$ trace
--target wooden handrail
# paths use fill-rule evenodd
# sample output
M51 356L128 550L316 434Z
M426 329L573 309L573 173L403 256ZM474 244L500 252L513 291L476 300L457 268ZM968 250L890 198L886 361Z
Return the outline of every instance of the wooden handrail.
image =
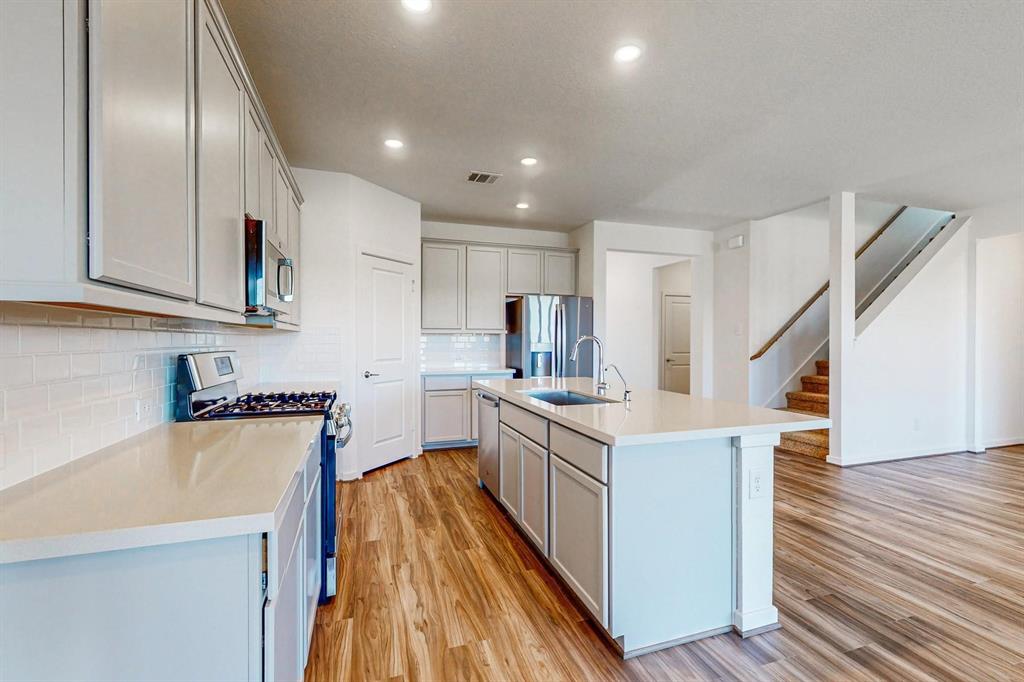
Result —
M829 281L818 289L755 354L750 357L750 361L754 361L764 355L829 288ZM868 239L855 253L855 260L861 256L902 214L909 206L902 206L874 233Z

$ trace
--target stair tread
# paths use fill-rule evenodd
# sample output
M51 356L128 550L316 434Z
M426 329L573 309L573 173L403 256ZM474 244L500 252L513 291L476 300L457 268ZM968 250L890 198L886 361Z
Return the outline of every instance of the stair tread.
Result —
M809 452L803 452L785 447L780 445L781 446L776 446L776 449L785 453L801 457L812 457L823 460L827 458L829 452L820 448L814 448L810 446L813 450Z
M829 398L828 394L810 392L806 391L796 391L794 392L787 392L786 395L787 399L793 399L807 402L828 403Z
M829 375L807 375L801 377L801 380L810 383L829 384Z

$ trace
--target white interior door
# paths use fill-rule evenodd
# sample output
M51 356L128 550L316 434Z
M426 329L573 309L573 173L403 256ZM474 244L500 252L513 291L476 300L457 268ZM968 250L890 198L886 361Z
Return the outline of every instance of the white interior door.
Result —
M663 295L662 310L662 375L661 380L662 390L690 394L691 354L691 300L688 295Z
M411 264L361 254L359 258L356 313L357 327L357 413L352 416L357 425L359 467L364 472L416 454L416 368L414 353L419 329L414 319L414 284Z

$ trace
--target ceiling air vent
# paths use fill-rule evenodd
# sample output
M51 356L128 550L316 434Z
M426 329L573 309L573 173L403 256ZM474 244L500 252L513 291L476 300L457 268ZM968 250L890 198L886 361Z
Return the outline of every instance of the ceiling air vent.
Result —
M467 176L467 181L471 183L484 184L494 184L503 175L500 173L496 173L480 171L473 171Z

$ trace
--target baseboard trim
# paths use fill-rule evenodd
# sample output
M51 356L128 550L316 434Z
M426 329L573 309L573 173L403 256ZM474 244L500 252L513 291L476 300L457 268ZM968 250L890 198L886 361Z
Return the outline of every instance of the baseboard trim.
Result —
M421 447L421 452L443 449L452 449L478 447L478 440L466 440L464 441L449 441L425 444Z
M1010 438L996 439L983 441L983 446L986 448L998 448L1003 447L1024 445L1024 435Z
M726 633L734 630L734 626L727 625L667 641L623 652L622 656L624 660L651 653L708 637ZM776 624L769 629L774 629L779 626ZM758 634L753 632L749 634Z
M855 458L842 460L830 454L826 459L827 462L843 467L848 467L897 461L907 459L930 457L962 453L967 451L967 444L957 444L932 448L926 448L886 453L874 458L867 459Z

